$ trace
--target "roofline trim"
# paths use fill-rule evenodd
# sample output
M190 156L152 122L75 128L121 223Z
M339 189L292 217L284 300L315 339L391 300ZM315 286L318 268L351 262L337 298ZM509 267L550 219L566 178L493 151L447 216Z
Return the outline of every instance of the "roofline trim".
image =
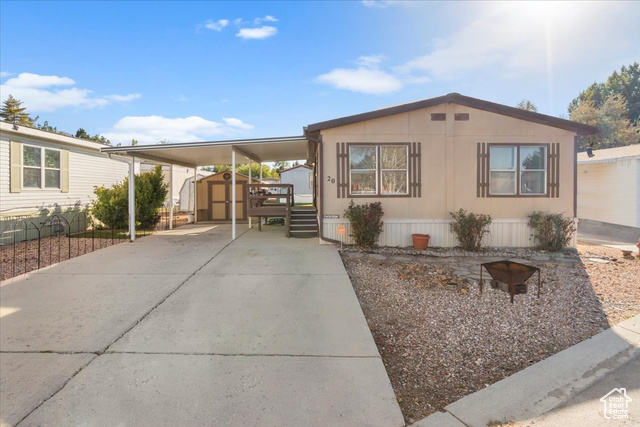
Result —
M134 153L138 151L158 150L179 148L178 149L205 147L227 146L231 148L235 145L241 146L246 144L267 143L280 143L302 141L307 141L307 138L303 136L294 136L290 137L268 138L236 140L209 141L193 142L165 144L144 145L126 146L104 147L100 150L103 152L121 152Z
M442 96L372 111L311 124L306 127L308 132L313 132L359 122L417 110L449 103L454 103L515 118L576 132L579 135L589 135L597 133L599 129L595 127L572 121L525 110L466 96L456 93L450 93Z

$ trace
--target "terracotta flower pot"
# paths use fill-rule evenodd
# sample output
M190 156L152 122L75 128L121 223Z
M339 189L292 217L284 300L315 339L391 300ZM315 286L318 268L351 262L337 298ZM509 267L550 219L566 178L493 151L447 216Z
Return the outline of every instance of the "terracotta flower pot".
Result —
M413 244L415 250L426 250L429 244L430 239L430 235L426 234L412 234L412 238Z

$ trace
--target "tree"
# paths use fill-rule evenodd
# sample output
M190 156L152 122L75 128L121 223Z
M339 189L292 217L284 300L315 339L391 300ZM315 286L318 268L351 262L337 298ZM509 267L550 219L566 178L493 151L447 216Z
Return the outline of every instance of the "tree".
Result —
M619 71L614 71L603 84L595 82L571 101L568 107L571 120L599 127L598 135L580 138L580 148L584 150L588 147L597 148L605 148L640 143L640 64L635 62L628 67L624 66Z
M157 166L153 171L142 173L136 176L135 181L136 217L136 227L150 228L156 225L160 219L158 211L163 205L168 192L167 185L163 181L162 166ZM114 185L110 188L100 187L94 187L94 192L97 197L92 210L93 216L108 227L123 229L128 227L128 176L122 183Z
M595 135L584 136L579 139L579 149L582 151L589 147L594 148L607 148L627 145L640 142L640 136L639 129L631 124L627 116L627 110L625 100L616 95L608 97L600 108L596 107L594 101L586 101L581 103L570 115L571 120L597 127L599 132Z
M37 128L41 130L52 132L57 132L57 127L53 127L49 125L48 121L44 121L44 123L43 125L37 124L36 125Z
M0 116L4 121L15 124L33 127L38 119L40 117L31 118L29 114L25 112L26 107L22 107L22 102L16 99L11 95L9 95L8 99L4 101L2 108L0 110Z
M538 110L536 106L530 101L526 99L522 99L516 106L516 108L534 112L538 112Z
M278 176L281 171L286 169L289 168L289 163L285 161L278 161L274 163L274 169L278 172Z
M636 62L627 67L623 65L619 72L615 71L608 77L606 83L599 83L595 82L571 101L568 107L569 115L582 104L589 101L593 102L594 108L601 108L607 100L614 95L620 95L625 102L627 117L633 125L638 126L640 119L640 64Z
M139 140L133 139L131 141L131 146L135 146L138 145L139 142L137 141Z
M200 169L216 173L228 171L231 171L231 165L216 165L214 166L205 166ZM271 177L276 178L280 177L277 171L264 164L262 166L263 178L269 178ZM259 163L252 163L251 171L251 175L253 179L259 179L260 173ZM240 174L248 176L248 164L240 164L236 166L236 172Z
M82 128L80 128L76 131L75 137L93 141L107 145L111 145L111 142L103 136L98 134L91 136Z

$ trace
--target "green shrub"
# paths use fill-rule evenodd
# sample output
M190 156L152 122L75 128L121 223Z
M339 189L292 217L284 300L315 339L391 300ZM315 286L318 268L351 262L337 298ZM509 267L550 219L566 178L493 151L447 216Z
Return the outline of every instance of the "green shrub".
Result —
M532 235L539 249L555 252L560 251L567 246L576 230L574 222L571 218L565 218L560 214L546 214L541 211L536 211L528 216L529 220L528 224L532 231Z
M142 173L136 176L135 181L136 213L136 227L145 228L152 228L159 222L160 218L158 211L163 205L167 195L167 186L163 181L161 166L157 166L153 171ZM99 187L94 187L94 192L97 197L92 210L93 216L109 228L116 228L123 229L128 227L128 176L122 183L114 184L111 188Z
M357 246L367 249L375 247L383 228L383 223L382 218L384 213L380 202L376 202L362 205L355 205L352 199L344 215L350 222L351 235L354 239Z
M489 215L481 214L467 213L465 209L460 209L456 212L449 212L454 220L450 225L451 231L455 233L463 249L470 251L476 251L480 249L483 237L489 232L489 226L493 220Z

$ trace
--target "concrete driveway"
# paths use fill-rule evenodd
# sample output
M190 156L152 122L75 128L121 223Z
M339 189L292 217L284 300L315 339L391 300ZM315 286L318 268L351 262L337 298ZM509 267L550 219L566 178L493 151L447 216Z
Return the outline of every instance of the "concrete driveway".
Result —
M319 246L316 239L286 239L281 227L273 227L261 233L251 229L231 243L229 226L205 224L186 226L88 254L4 283L0 289L0 425L40 425L338 425L400 426L405 425L385 370L339 255L333 246Z

